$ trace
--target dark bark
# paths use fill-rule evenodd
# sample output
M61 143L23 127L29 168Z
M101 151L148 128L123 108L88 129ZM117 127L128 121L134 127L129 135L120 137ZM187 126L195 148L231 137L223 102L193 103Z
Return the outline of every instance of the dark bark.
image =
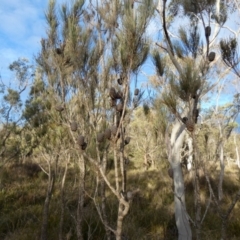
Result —
M64 239L63 236L63 227L64 221L65 205L65 194L64 190L66 177L67 173L68 166L68 162L67 161L65 168L64 174L62 179L61 188L61 211L59 227L59 240L63 240Z
M41 232L41 240L47 240L48 236L47 231L48 226L49 210L50 203L53 191L55 180L55 175L52 170L50 162L49 163L49 168L48 183L48 187L46 196L44 204L43 213L42 221ZM60 156L57 156L57 160L59 157Z
M200 192L199 175L199 168L197 167L196 171L194 192L195 196L195 216L196 234L196 239L199 240L201 239L201 203Z
M79 171L80 169L79 178L79 194L78 199L77 216L77 224L76 228L77 232L77 239L80 240L84 240L84 238L82 230L83 219L84 215L83 212L85 196L85 164L83 156L80 156L79 159Z

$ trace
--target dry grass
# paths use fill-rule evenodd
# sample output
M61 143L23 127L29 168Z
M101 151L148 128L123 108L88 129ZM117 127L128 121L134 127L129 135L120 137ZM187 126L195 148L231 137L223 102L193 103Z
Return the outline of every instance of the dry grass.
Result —
M146 171L137 164L129 169L128 174L128 189L140 189L139 193L135 196L131 204L130 211L125 220L124 225L124 233L129 239L164 240L171 240L177 238L177 229L175 225L174 212L172 181L168 176L166 165L160 170L153 169ZM46 190L46 178L41 172L34 170L35 174L33 174L23 166L12 166L0 170L0 177L1 181L0 202L1 215L0 224L0 239L13 240L35 240L39 234L39 226L41 226L41 220L42 208L44 203ZM73 168L70 169L66 184L66 202L67 206L66 210L64 231L66 235L72 227L73 235L72 239L76 239L74 228L75 223L73 217L76 212L77 204L77 185L74 177L77 170ZM92 201L88 198L85 204L85 221L84 230L86 239L104 239L104 229L98 217ZM202 227L202 239L220 239L221 220L213 203L212 203ZM239 188L239 173L238 169L234 169L227 166L224 181L224 200L221 205L222 209L227 209L234 195ZM57 182L51 205L50 214L49 235L49 239L58 239L58 230L60 206L58 183ZM240 227L239 222L240 211L238 203L232 213L228 227L228 238L233 240L240 236ZM186 186L186 196L187 208L190 215L194 220L194 206L193 185L188 174L185 172ZM117 211L117 200L108 192L107 203L108 215L113 227L115 226ZM202 204L202 213L204 212L209 195L209 193L204 176L200 180ZM216 191L218 176L218 169L211 177L213 185L213 189ZM89 176L87 184L87 188L92 189L93 182ZM109 172L109 178L113 174Z

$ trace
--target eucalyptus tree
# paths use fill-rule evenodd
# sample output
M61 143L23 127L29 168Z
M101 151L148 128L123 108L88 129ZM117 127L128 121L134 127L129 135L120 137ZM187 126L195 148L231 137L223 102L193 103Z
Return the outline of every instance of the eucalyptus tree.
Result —
M199 178L199 170L202 164L198 155L197 148L196 133L198 129L197 121L201 104L200 99L217 85L211 81L213 77L217 75L215 66L217 61L216 52L212 50L216 41L220 29L226 21L227 17L226 7L223 2L213 0L189 1L159 1L157 9L162 26L163 34L162 42L157 42L153 57L159 79L162 83L160 89L162 96L162 103L166 105L172 114L173 120L169 125L165 134L168 153L168 159L173 173L174 189L175 215L176 223L178 230L178 239L192 239L192 233L190 223L191 221L196 230L196 235L197 239L201 239L201 226L204 219L205 215L201 216L201 205ZM192 143L194 156L194 161L195 217L193 221L187 213L185 198L184 183L181 166L181 150L185 137L190 138ZM184 20L184 26L176 26L175 18ZM178 34L171 32L177 28Z
M140 107L134 112L133 119L130 124L130 130L133 141L132 145L131 152L134 156L135 161L139 163L139 166L143 166L146 171L151 167L156 168L160 166L161 160L165 158L166 152L164 151L165 147L164 134L167 123L166 124L167 118L167 113L164 108L162 104L155 101L152 107L148 104L144 103L143 107ZM139 134L134 134L137 132Z
M236 125L235 121L239 113L239 93L237 92L234 96L232 102L226 106L222 107L222 117L219 121L219 143L217 145L217 149L219 150L220 166L221 171L220 174L218 188L218 195L214 194L213 188L209 179L209 176L206 176L210 191L217 209L217 211L222 221L221 228L221 239L227 239L227 228L229 221L230 216L233 210L240 198L240 190L236 193L227 209L223 209L221 206L221 202L224 198L223 189L223 182L225 165L224 160L224 146L229 138L233 130ZM240 29L237 29L237 31L231 31L231 35L226 39L221 39L220 44L221 57L226 67L230 69L238 78L240 77L239 64L240 60L238 56L238 45ZM238 4L234 2L230 2L233 6L237 7L232 12L238 11L239 14L239 8ZM238 159L238 149L236 149L236 154ZM223 123L220 123L221 119ZM234 137L234 143L235 141L235 135ZM235 88L238 90L238 87Z
M23 112L22 96L30 83L31 83L33 74L33 66L29 64L28 59L18 59L9 65L9 69L13 74L13 78L9 84L5 83L8 81L1 79L0 88L1 99L0 120L1 129L0 132L1 137L0 144L0 155L1 163L7 162L9 159L14 158L21 157L22 150L20 140L23 133L22 120L22 110ZM14 134L16 136L13 138Z

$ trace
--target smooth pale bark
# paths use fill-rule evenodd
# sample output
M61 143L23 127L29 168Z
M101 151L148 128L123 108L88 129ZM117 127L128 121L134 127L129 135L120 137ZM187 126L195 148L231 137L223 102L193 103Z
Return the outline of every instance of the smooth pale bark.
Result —
M171 165L173 171L174 193L175 213L175 217L176 223L178 230L178 240L192 240L192 233L186 210L185 197L184 182L182 170L181 165L181 149L183 144L185 132L185 126L179 122L177 120L174 124L172 131L169 149L169 161Z
M224 174L225 166L224 161L223 146L223 142L222 140L219 146L220 152L220 174L219 178L218 193L218 197L219 201L221 201L223 197L223 190L222 186L223 184Z
M193 141L191 137L189 136L187 140L188 148L189 150L187 162L187 169L189 172L192 168L193 156Z
M236 141L236 134L234 134L234 140L236 155L236 163L238 167L239 169L240 167L240 161L238 147Z

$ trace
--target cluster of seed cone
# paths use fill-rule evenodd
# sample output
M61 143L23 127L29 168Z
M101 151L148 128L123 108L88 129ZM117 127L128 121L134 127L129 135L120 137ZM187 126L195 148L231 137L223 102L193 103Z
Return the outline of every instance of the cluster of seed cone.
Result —
M55 109L57 112L61 112L65 109L63 105L57 105L56 104Z
M97 141L100 143L104 142L105 139L110 140L114 138L116 136L117 132L117 126L112 126L111 128L107 128L104 132L101 132L97 134ZM124 141L126 143L124 144L129 144L130 140L130 137L126 137ZM120 133L118 133L118 138L120 138Z
M118 90L117 92L116 89L113 87L111 87L109 91L109 95L111 99L110 103L111 107L114 107L118 113L123 111L123 95L122 91ZM121 85L122 85L124 81L124 77L120 76L121 77L117 79L118 84ZM139 90L137 87L134 92L135 97L137 97L139 94Z
M85 150L87 146L87 143L85 141L85 137L81 135L79 135L77 139L77 143L82 150Z
M208 25L205 29L205 35L208 40L209 40L209 38L211 34L211 27L209 26ZM215 56L216 56L215 52L210 52L208 55L208 60L211 62L215 60Z
M111 87L109 93L110 99L111 97L111 103L110 101L111 107L115 107L117 111L122 111L123 109L123 95L121 91L119 90L120 91L116 91L114 87Z
M87 142L85 141L85 137L83 135L79 135L77 139L77 143L82 150L85 150L87 146ZM70 123L70 127L71 131L76 132L78 128L78 126L77 122L73 121Z
M121 90L115 91L117 90L113 87L111 87L109 93L109 95L111 99L110 105L115 108L117 112L121 112L123 109L123 94ZM119 85L122 85L124 81L124 77L120 76L120 77L117 81Z
M186 126L186 127L189 132L193 132L194 131L194 127L197 122L197 121L199 114L199 109L195 109L193 112L193 116L191 117L194 119L188 119L187 117L183 117L182 120L182 121Z

